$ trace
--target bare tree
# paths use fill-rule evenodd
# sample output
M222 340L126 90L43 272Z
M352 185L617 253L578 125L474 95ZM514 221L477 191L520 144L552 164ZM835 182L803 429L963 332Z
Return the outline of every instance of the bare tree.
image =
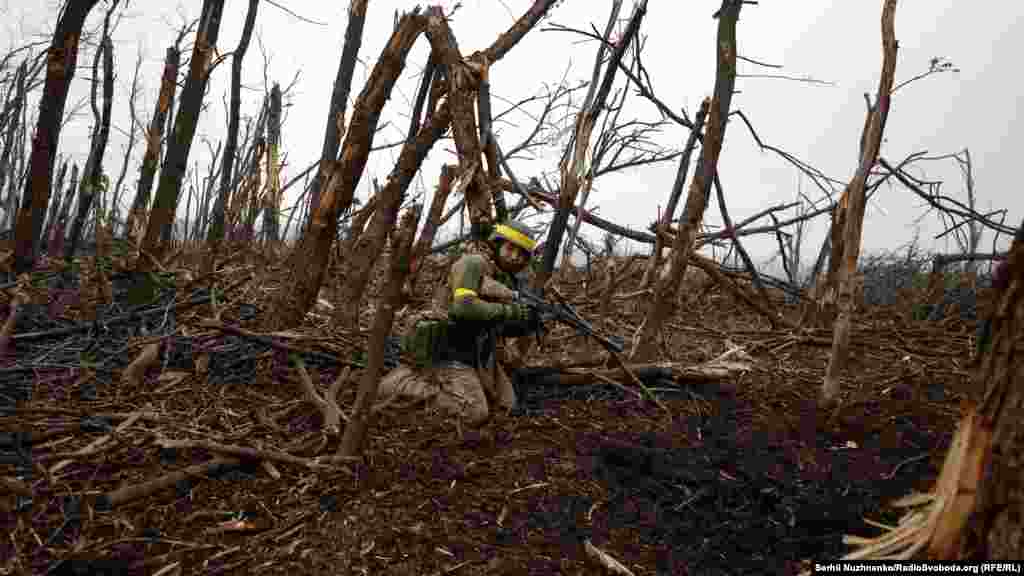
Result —
M824 377L820 400L824 403L834 402L839 392L839 372L844 368L848 352L851 318L854 305L853 294L866 200L866 180L877 159L888 114L896 66L897 48L894 27L896 0L884 0L881 21L883 52L882 70L875 103L870 107L861 137L861 157L856 173L837 204L834 230L838 230L839 222L843 225L841 237L833 233L832 244L831 268L835 269L836 275L837 293L838 312L835 322L831 355Z
M210 251L206 264L207 271L212 271L225 231L225 209L233 180L236 155L240 111L241 71L244 56L250 42L257 13L259 0L250 0L241 37L232 57L231 95L226 145L224 147L218 192L214 204L207 239Z
M268 318L269 328L292 326L299 323L313 302L320 288L332 245L337 236L338 216L351 206L356 188L362 176L373 141L380 112L405 63L409 51L420 33L426 31L436 58L445 68L446 89L445 100L437 106L450 106L457 145L465 158L475 159L465 166L460 162L460 169L476 177L481 153L473 113L473 102L470 95L478 84L479 70L498 60L526 34L556 0L536 0L529 11L487 49L462 60L443 15L433 8L425 16L416 11L405 14L397 21L393 35L386 45L354 107L354 113L338 159L322 169L329 173L316 210L311 212L309 222L299 244L293 249L286 266L295 283L294 289L278 295L274 303L275 313ZM467 203L486 218L480 199L486 197L486 187L479 187L479 180L473 196L467 189Z
M69 85L74 76L78 55L79 41L86 17L99 0L68 0L59 18L48 53L46 81L38 115L32 150L29 172L31 176L26 181L15 227L15 273L27 272L33 267L35 259L36 238L40 236L49 200L54 162L59 142L60 132Z
M121 200L123 192L123 183L126 176L130 160L137 138L138 116L136 108L136 101L139 91L139 73L143 59L141 50L139 51L133 76L128 101L130 123L128 133L129 138L119 175L113 190L111 219L116 222L120 220L121 208Z
M345 38L325 125L325 133L319 169L314 177L309 193L309 214L315 213L319 206L322 185L330 175L325 170L336 159L345 129L345 111L360 47L365 23L368 0L350 0Z
M145 229L153 182L162 155L164 130L177 86L177 76L180 63L180 52L179 45L187 29L183 27L179 35L176 44L167 48L158 99L152 119L146 133L146 148L143 158L135 197L127 217L124 234L135 244L140 243Z
M264 196L263 211L263 232L267 247L276 246L279 239L278 227L279 223L281 198L280 173L280 139L282 115L282 97L280 85L275 83L270 94L270 102L268 111L267 176L267 189Z
M94 125L89 155L87 159L80 184L76 216L72 224L70 236L66 245L63 256L66 261L71 262L82 236L82 232L88 215L93 206L93 202L97 193L103 194L109 187L109 181L103 171L103 158L105 154L110 131L114 81L113 60L113 46L110 36L110 19L117 4L116 0L110 6L105 16L99 49L94 59L91 97L90 102L93 113ZM102 111L97 105L97 92L100 82L99 68L101 59L103 68L102 83L103 90ZM98 216L102 209L102 202L96 205Z
M169 232L174 223L177 204L193 138L198 122L205 90L212 68L212 60L220 28L224 0L204 0L195 40L188 76L182 92L182 100L176 116L172 133L173 140L169 146L160 174L160 181L142 247L151 257L140 257L137 266L140 271L149 271L154 265L152 258L159 259L166 247L160 237Z
M718 161L724 139L726 124L734 91L736 74L736 26L743 3L732 0L724 0L717 14L718 22L717 42L717 72L713 96L708 107L707 127L703 145L689 190L679 230L674 240L668 275L658 275L651 300L647 307L644 320L630 354L633 359L654 359L659 349L657 343L662 325L674 309L677 291L683 279L688 262L694 250L694 245L717 169Z

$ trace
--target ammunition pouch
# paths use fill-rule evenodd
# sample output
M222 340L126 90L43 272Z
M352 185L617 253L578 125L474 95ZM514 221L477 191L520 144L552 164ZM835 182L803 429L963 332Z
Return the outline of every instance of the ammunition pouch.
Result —
M424 368L447 362L457 362L475 367L482 365L492 355L494 345L493 338L481 340L489 332L487 324L468 321L455 322L449 319L427 318L417 321L408 334L402 340L402 350L411 357L415 367Z
M445 319L423 319L416 323L410 333L403 338L402 346L403 350L410 354L416 366L421 368L435 365L445 360L446 353L448 346L448 334L451 327L451 322Z

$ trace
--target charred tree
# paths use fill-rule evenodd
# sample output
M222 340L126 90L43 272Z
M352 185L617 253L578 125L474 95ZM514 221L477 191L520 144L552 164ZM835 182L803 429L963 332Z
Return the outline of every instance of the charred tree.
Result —
M232 58L231 94L227 138L224 148L220 176L220 184L214 205L207 237L207 241L210 251L206 264L207 272L212 271L225 231L225 208L230 194L238 141L238 134L241 99L241 73L244 56L249 46L256 17L259 0L249 0L248 9L241 37Z
M6 128L3 132L3 148L0 154L0 194L4 189L8 175L12 172L11 165L11 157L14 150L18 145L18 130L21 126L19 119L26 100L28 67L27 62L23 62L18 68L15 74L14 85L14 95L5 105L3 117L7 125L0 124L0 129ZM12 217L17 208L15 203L17 199L12 194L6 207L4 219L4 228L6 228L6 220Z
M866 180L877 159L888 114L895 73L898 44L895 36L894 25L896 0L884 0L881 21L881 30L883 49L883 63L876 100L869 112L861 138L861 159L854 176L839 200L836 211L842 224L841 243L837 246L836 241L841 236L833 234L832 254L829 267L836 270L837 300L838 312L835 321L831 355L824 377L820 400L826 404L835 400L839 392L839 373L845 366L849 346L851 315L854 309L853 293L859 255L866 198Z
M592 133L598 117L606 108L606 104L617 70L627 48L636 36L642 19L646 13L647 2L644 0L637 4L622 39L615 45L609 58L605 60L606 43L611 37L621 6L621 1L615 2L605 30L602 43L595 61L591 84L575 123L573 138L560 166L561 176L561 188L556 212L544 244L543 263L533 281L535 290L541 290L552 275L568 222L569 214L573 209L579 192L588 190L594 174L588 159ZM566 254L571 253L572 247L566 246ZM604 64L604 73L602 77L601 70Z
M1022 222L1011 245L1007 260L996 275L994 285L996 296L994 309L989 319L991 340L985 343L978 379L987 391L979 410L990 433L991 445L986 458L988 465L978 489L979 501L977 516L978 557L993 560L1006 560L1024 558L1024 365L1019 356L1024 346L1024 222Z
M188 158L199 116L211 68L211 62L218 38L224 4L224 0L204 0L191 60L189 74L186 80L167 151L161 171L158 188L141 248L154 258L159 259L167 246L163 240L173 227L180 189L187 167ZM143 257L138 259L138 270L147 272L154 265L151 258Z
M163 143L163 132L177 85L177 76L180 63L180 51L176 45L167 48L158 101L146 135L146 146L140 171L136 194L127 218L124 235L134 244L140 243L145 229L153 182L160 160Z
M54 162L59 143L60 130L69 86L76 69L80 37L86 17L99 0L68 0L57 24L47 56L47 73L34 136L28 177L26 181L15 227L15 273L21 273L30 270L34 266L36 238L40 236L49 200Z
M401 224L394 238L394 248L391 254L387 290L377 310L370 336L367 367L362 376L356 400L340 444L338 455L342 457L352 457L360 452L372 415L372 408L375 403L379 381L384 368L384 355L386 338L391 331L396 309L400 306L402 287L409 268L409 256L422 205L416 204L403 215ZM390 208L389 220L394 221L397 216L397 204Z
M55 221L59 215L62 203L62 193L64 189L64 184L68 166L68 161L64 161L51 194L54 198L54 201L50 203L49 212L40 241L40 245L43 239L48 239ZM56 256L54 254L47 252L50 257ZM77 167L74 172L77 174ZM38 247L36 252L39 253ZM75 175L71 178L75 179Z
M717 170L718 161L721 151L736 79L736 27L743 1L723 0L718 16L717 49L717 69L715 87L708 111L707 126L702 148L688 194L679 229L674 240L668 274L663 276L659 274L655 282L653 298L649 302L639 336L631 352L631 359L638 361L655 358L658 351L658 340L663 322L673 315L678 291L691 255Z
M448 78L447 102L451 109L457 144L464 146L467 142L476 141L476 158L480 158L480 149L473 117L473 100L470 94L478 79L474 70L488 66L508 52L544 14L556 0L536 0L528 13L520 19L488 49L471 56L465 61L457 57L458 52L443 16L435 8L422 17L417 10L400 18L396 24L394 33L384 49L354 107L352 118L338 160L320 166L328 178L323 184L317 209L310 212L310 218L302 238L291 254L286 265L295 284L294 289L278 295L274 305L275 313L268 316L269 329L293 326L299 323L314 301L320 288L330 255L330 248L337 235L339 214L350 207L368 157L380 112L403 66L409 51L418 35L426 29L437 62L444 64ZM472 210L481 208L480 204L467 203Z
M677 206L687 179L693 151L697 145L707 112L707 100L704 100L697 113L678 166L676 178L665 210L656 226L655 244L652 255L647 262L642 282L643 287L650 287L660 267L665 241L666 233L674 218Z
M281 294L274 304L274 313L268 315L269 328L274 329L297 325L313 303L320 288L330 255L330 248L337 235L339 214L351 206L355 190L365 167L381 111L403 67L405 60L415 41L425 26L424 19L414 12L403 15L372 71L367 83L355 104L353 116L339 159L330 163L330 176L324 184L323 194L300 241L292 251L286 266L294 283L293 288Z
M438 185L429 208L426 221L412 252L408 282L411 290L420 266L430 252L437 230L440 226L441 217L451 189L451 175L455 167L451 165L442 165Z
M113 78L113 46L110 37L109 24L115 4L108 9L104 22L103 33L99 49L94 60L91 102L95 123L92 140L79 191L76 217L72 223L71 232L63 254L65 261L71 262L82 236L83 229L97 193L104 193L109 186L107 178L103 170L103 161L109 137L114 83ZM103 73L103 90L102 111L96 104L100 62L102 60ZM97 226L101 219L102 206L97 204Z
M128 131L129 139L122 162L121 170L113 190L111 219L119 222L121 213L121 199L123 191L123 183L127 173L130 159L136 143L138 120L135 101L138 94L139 71L142 63L142 55L140 51L137 59L128 100L130 126Z
M268 113L267 146L267 188L264 195L263 216L263 232L267 246L275 246L279 239L278 225L281 198L280 177L280 139L282 112L282 94L279 84L275 83L271 91Z
M322 186L327 180L329 176L328 168L332 166L337 156L345 130L344 116L358 54L361 44L366 15L368 0L351 0L348 12L348 20L342 54L333 88L327 119L319 169L314 177L309 193L309 213L314 214L318 210Z
M343 304L342 319L350 325L354 325L358 315L359 306L375 262L384 247L387 236L395 226L397 213L409 185L431 148L446 132L452 119L447 106L442 105L438 111L431 115L430 123L421 128L415 139L406 142L394 167L378 197L380 201L373 213L368 230L360 236L346 265L345 281L340 300Z

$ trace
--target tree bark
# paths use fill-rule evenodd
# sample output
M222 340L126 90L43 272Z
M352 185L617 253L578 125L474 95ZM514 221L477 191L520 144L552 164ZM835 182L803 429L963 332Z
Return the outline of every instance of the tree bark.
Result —
M440 225L440 220L451 189L451 176L454 171L455 167L447 164L442 166L437 188L428 210L427 219L412 252L411 261L411 267L408 279L408 287L411 291L421 263L429 254L436 232Z
M676 177L666 208L656 229L655 244L651 258L647 262L642 282L642 287L649 287L654 280L662 260L661 256L664 246L665 237L664 233L672 222L681 194L686 182L693 151L702 130L707 112L707 100L704 100L697 113L683 152L680 158Z
M990 319L992 340L984 354L981 369L978 374L980 383L988 387L979 411L992 427L993 434L988 466L980 484L976 525L980 557L989 560L1018 560L1024 557L1024 364L1019 357L1024 347L1024 222L1022 222L1011 247L1005 279L996 280L1006 286L997 286L996 305Z
M83 229L97 193L103 193L109 186L103 168L103 161L109 137L113 94L113 46L109 34L109 23L115 3L107 13L104 23L103 35L93 68L93 87L92 100L96 125L80 188L76 217L72 224L70 236L64 250L64 261L71 262L82 236ZM103 64L103 94L102 113L95 108L96 90L98 82L98 64L101 59ZM97 216L102 212L102 206L97 204ZM100 218L96 218L98 226Z
M276 245L279 239L278 228L280 204L280 183L279 179L280 167L280 137L282 110L282 94L279 84L275 83L271 91L268 115L267 171L268 187L264 196L263 231L268 247Z
M250 0L241 37L232 58L231 94L227 138L223 153L220 184L207 237L207 241L210 252L206 261L206 272L212 272L219 249L224 237L225 229L225 209L230 192L237 149L240 108L241 71L244 57L251 39L257 12L259 0Z
M141 242L146 224L146 219L154 179L161 155L164 128L167 123L168 114L177 86L177 78L180 61L180 51L176 45L167 48L159 95L154 114L146 134L146 146L140 171L136 194L125 224L125 238L136 244Z
M76 68L80 36L86 17L99 0L68 0L56 28L47 57L47 73L34 137L29 169L30 177L26 180L15 228L15 272L19 274L30 270L34 266L36 239L41 233L50 193L54 160L57 152L68 89Z
M267 317L267 328L272 331L294 326L300 323L318 294L329 259L331 246L337 235L339 214L351 206L355 191L366 164L380 114L401 71L409 51L427 23L416 13L403 15L372 71L369 79L355 105L352 119L339 159L330 163L330 175L324 186L323 194L300 241L293 250L286 264L289 276L293 281L290 289L278 295L272 305L274 312Z
M854 176L844 192L837 206L837 213L842 214L843 225L842 244L838 252L835 242L837 236L833 235L832 261L829 268L836 268L838 285L837 302L838 312L835 322L831 356L825 373L820 399L824 405L834 401L840 390L839 373L845 367L848 351L851 317L854 310L853 290L857 269L866 199L865 184L870 171L877 159L887 118L895 72L898 45L895 37L894 24L896 0L884 0L881 21L883 52L882 70L875 104L866 123L866 129L862 135L862 154L860 163Z
M379 201L367 231L360 236L347 262L344 285L340 299L342 306L341 314L345 322L358 328L357 322L359 306L375 262L383 249L388 234L395 226L395 219L409 184L419 169L429 151L447 130L452 117L447 112L448 107L442 105L440 110L431 115L430 123L421 128L415 139L405 144L386 184L378 195Z
M338 454L342 457L356 456L360 452L368 428L380 378L384 365L385 340L391 331L396 308L399 304L405 277L409 269L409 257L422 205L418 204L410 208L403 217L398 231L394 236L393 249L390 259L389 274L386 292L377 310L369 343L369 352L366 369L362 376L358 393L349 421L345 427ZM386 208L382 205L377 211L389 211L391 222L396 218L398 206L394 205Z
M345 40L333 89L326 125L320 165L310 189L309 213L313 214L318 210L322 183L326 181L329 175L327 171L337 156L342 136L345 132L344 127L344 116L358 54L361 44L366 15L368 0L350 0Z
M679 230L674 240L668 276L657 275L653 297L648 305L640 336L631 352L631 358L636 362L656 358L658 349L657 342L663 322L672 316L675 310L676 296L685 274L686 267L693 251L698 229L702 221L711 187L716 173L736 78L736 27L743 2L724 0L718 13L717 54L717 71L714 92L708 110L708 124L703 146L689 191Z
M158 260L167 246L163 240L173 227L180 189L187 167L188 157L197 125L220 27L224 0L204 0L190 65L190 71L185 83L171 136L173 140L168 147L161 172L156 196L142 245L144 250ZM150 271L154 264L149 257L138 259L138 270Z

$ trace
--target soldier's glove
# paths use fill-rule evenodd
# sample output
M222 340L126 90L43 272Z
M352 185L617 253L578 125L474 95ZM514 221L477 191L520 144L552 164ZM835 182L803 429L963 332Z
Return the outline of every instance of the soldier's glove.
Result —
M530 318L531 308L525 305L517 303L503 304L503 313L501 319L510 322L527 322Z

